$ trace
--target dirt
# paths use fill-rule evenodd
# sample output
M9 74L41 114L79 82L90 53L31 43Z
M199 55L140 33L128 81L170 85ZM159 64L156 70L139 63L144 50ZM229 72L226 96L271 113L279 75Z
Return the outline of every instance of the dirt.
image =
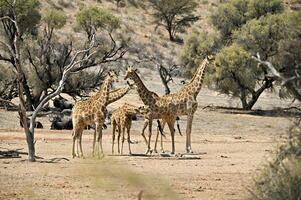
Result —
M194 119L192 137L192 147L196 155L180 157L178 156L166 157L155 154L151 156L129 156L126 142L124 149L125 156L111 156L111 125L104 132L103 139L105 158L100 160L91 158L92 144L92 130L85 130L83 141L85 159L71 159L71 131L49 131L50 124L46 117L38 119L44 124L45 129L35 131L37 156L44 157L33 164L26 161L26 155L16 159L0 159L0 199L138 199L139 192L143 199L244 199L249 194L247 190L251 187L253 179L271 156L271 152L286 138L286 132L291 123L291 119L284 115L277 115L266 112L260 114L228 109L202 108L209 105L230 106L236 106L238 102L204 88L198 98L199 106ZM18 126L17 113L0 110L0 150L24 148L22 151L27 151L24 132ZM146 147L140 133L143 123L143 118L133 122L131 134L132 140L139 142L131 145L133 153L143 154ZM261 97L255 108L268 110L278 107L287 107L290 103L279 100L273 95L268 93ZM134 90L119 101L110 106L109 111L126 102L130 102L136 105L142 104ZM185 135L181 137L176 132L176 153L185 153ZM167 152L171 149L170 138L166 129L165 149ZM183 133L185 133L186 118L181 116L180 125ZM64 160L50 160L54 158L66 158L70 161ZM156 138L154 133L152 139Z

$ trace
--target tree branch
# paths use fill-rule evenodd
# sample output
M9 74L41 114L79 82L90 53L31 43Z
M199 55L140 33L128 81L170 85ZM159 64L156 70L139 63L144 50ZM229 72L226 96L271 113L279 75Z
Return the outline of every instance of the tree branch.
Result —
M260 54L258 52L255 58L255 56L252 56L252 58L262 65L262 66L267 68L268 72L272 75L269 75L276 80L277 80L281 81L282 85L286 87L290 90L292 91L292 92L299 101L301 101L301 90L296 86L295 81L300 80L301 80L301 76L298 76L298 74L295 76L287 78L282 75L273 65L271 62L261 60Z
M92 38L93 38L88 48L83 50L77 51L71 60L71 61L68 66L65 67L63 71L61 81L60 79L59 84L55 91L50 94L47 96L42 100L34 111L30 119L30 131L34 131L35 118L36 119L38 113L47 102L51 99L60 94L64 87L66 80L67 79L69 75L76 66L90 59L92 55L93 55L97 52L95 51L94 51L86 56L84 59L77 60L78 56L81 54L85 54L86 52L90 52L95 47L95 35L93 35Z

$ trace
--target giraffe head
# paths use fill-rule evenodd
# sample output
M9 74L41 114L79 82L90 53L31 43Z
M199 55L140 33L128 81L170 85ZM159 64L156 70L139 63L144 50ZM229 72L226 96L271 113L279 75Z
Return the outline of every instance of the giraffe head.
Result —
M212 64L215 66L216 66L215 59L215 55L210 55L206 56L206 60L205 58L206 64L214 63Z
M205 57L207 58L204 60L208 61L206 62L209 63L215 60L215 56L213 55L209 55Z
M129 89L133 89L136 88L136 85L131 83L128 81L127 80L127 84L129 88Z
M118 82L118 77L115 71L111 70L108 72L107 79L111 82Z
M126 74L124 78L124 80L127 80L129 78L133 78L133 77L137 72L138 70L137 69L133 69L133 67L131 66L129 66L126 72Z
M147 115L150 111L151 113L151 108L150 110L149 106L141 106L137 109L137 113L141 114L142 115Z

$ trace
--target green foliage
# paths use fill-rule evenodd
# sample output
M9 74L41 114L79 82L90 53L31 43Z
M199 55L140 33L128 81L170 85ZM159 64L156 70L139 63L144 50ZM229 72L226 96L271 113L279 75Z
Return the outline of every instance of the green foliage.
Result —
M256 64L251 58L250 52L248 52L239 45L235 43L230 46L222 49L220 53L216 57L216 68L214 73L210 75L212 80L216 85L217 90L221 92L221 93L230 94L235 97L243 98L242 94L246 96L251 93L253 89L256 85L256 78L260 72L258 68L252 66L256 66ZM241 93L241 89L245 90L244 94Z
M281 17L284 21L284 26L285 28L281 30L282 37L278 45L278 52L277 56L274 60L274 62L278 68L283 68L282 72L288 77L295 75L296 70L300 75L301 71L301 35L301 9L300 11L284 13Z
M34 32L36 28L40 21L41 17L38 9L40 4L38 0L16 0L16 7L17 21L20 27L20 30L21 34ZM12 3L13 5L13 0L0 0L0 17L4 16L8 16L14 19L13 14L13 10ZM11 22L7 22L7 25L8 29L12 29L11 24Z
M178 32L184 32L186 27L192 26L190 25L199 19L193 13L197 5L196 1L194 0L148 0L150 1L152 6L155 11L154 16L156 20L157 25L165 27L169 34L170 40L173 41L175 40L175 34Z
M84 8L77 14L76 19L78 24L87 34L90 40L93 33L93 32L99 29L104 29L110 32L114 31L115 30L120 27L120 23L121 23L120 19L111 13L107 10L101 9L97 7L87 7L89 8Z
M301 199L301 156L300 152L301 148L301 131L300 122L290 129L288 139L284 145L280 146L272 162L263 169L261 174L256 180L250 195L249 199L262 200L296 200Z
M248 1L242 0L233 0L229 2L224 4L221 4L217 9L211 16L211 20L213 25L218 29L223 37L227 39L231 36L233 30L235 30L242 26L247 20L247 18L245 14L247 11L248 5Z
M220 31L222 35L225 39L229 39L231 36L233 31L241 27L249 20L253 19L257 19L269 13L272 14L279 13L283 11L283 6L281 0L267 0L263 1L259 0L232 0L224 4L221 4L215 12L211 16L212 24Z
M184 63L188 65L189 69L197 66L199 58L203 59L204 57L212 52L217 52L219 69L215 70L209 70L209 73L215 73L217 74L209 75L206 82L212 85L219 91L241 99L243 108L250 109L254 104L265 89L272 87L273 80L269 79L266 75L266 71L257 67L257 65L250 61L251 56L260 53L262 59L271 61L277 64L277 69L290 69L287 71L294 72L293 68L300 65L300 51L298 45L300 46L300 24L300 19L295 12L284 12L283 4L281 0L269 0L265 1L255 0L232 0L221 3L211 16L211 22L216 29L214 34L219 35L216 45L210 41L215 37L210 36L206 33L199 33L199 37L194 32L187 39L181 58ZM290 54L290 59L286 60L287 55ZM198 37L205 39L197 40ZM247 54L250 58L245 58ZM296 16L289 17L291 14ZM238 48L241 52L234 49ZM231 70L231 75L228 74Z
M273 14L280 13L284 10L284 6L283 5L282 0L250 0L248 6L248 11L247 16L248 14L249 19L256 18L260 18L260 17L265 15L268 13Z
M63 27L66 23L67 17L65 13L63 11L55 10L51 9L53 10L48 10L45 14L42 19L44 23L46 23L49 28L52 29L59 29Z
M254 56L258 51L264 59L268 58L276 54L278 49L278 42L283 36L282 32L284 28L284 24L283 20L282 15L270 15L270 14L265 17L262 17L258 20L254 19L249 21L240 29L235 31L233 37L235 41L247 49Z
M200 59L205 57L208 55L215 54L216 50L220 48L220 39L221 41L219 34L203 32L199 32L194 30L185 40L185 42L183 50L181 53L181 59L182 61L189 69L190 70L199 65Z

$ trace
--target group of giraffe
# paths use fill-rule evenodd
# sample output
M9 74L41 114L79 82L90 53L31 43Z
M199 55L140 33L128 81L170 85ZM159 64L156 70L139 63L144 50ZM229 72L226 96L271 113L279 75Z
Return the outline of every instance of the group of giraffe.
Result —
M122 132L122 140L121 153L123 148L125 129L127 129L127 139L129 147L129 152L131 155L130 140L131 116L138 113L144 116L146 120L142 133L147 146L146 154L152 153L151 145L152 127L153 120L161 120L162 128L167 124L170 131L172 146L171 154L175 154L175 128L174 128L177 117L187 115L186 140L186 149L187 153L192 153L191 142L191 133L193 118L198 106L196 98L200 91L203 82L205 70L209 63L213 60L213 56L207 56L199 66L190 81L182 86L177 92L162 96L158 95L147 88L139 76L137 69L128 66L124 80L132 80L136 86L140 98L145 106L138 108L127 103L112 113L112 128L113 132L112 137L112 154L114 151L115 131L118 130L118 153L120 153L119 140ZM133 87L130 85L126 87L110 91L110 87L112 83L118 80L115 72L110 71L102 84L100 89L97 93L86 100L77 102L73 108L72 114L73 130L72 137L73 135L72 157L76 157L75 150L75 143L77 140L77 157L83 157L82 144L82 133L86 126L94 124L96 128L93 140L93 156L103 156L102 139L102 129L107 113L107 106L111 103L121 98L129 92ZM145 138L144 131L148 125L148 138ZM161 150L163 150L162 141L161 143Z

